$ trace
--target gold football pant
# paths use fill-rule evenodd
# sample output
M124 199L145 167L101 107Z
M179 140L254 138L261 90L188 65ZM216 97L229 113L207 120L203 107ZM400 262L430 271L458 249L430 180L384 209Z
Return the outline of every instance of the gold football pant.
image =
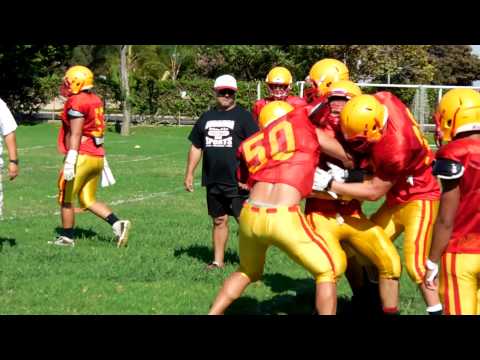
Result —
M479 293L480 287L480 254L452 253L446 253L442 256L439 284L440 298L444 307L444 313L448 315L480 315Z
M81 153L78 157L75 169L75 178L70 181L66 181L63 176L63 171L61 172L58 183L59 189L59 194L58 199L60 204L72 204L78 196L81 208L87 208L96 202L96 193L98 184L101 177L103 166L103 157L90 156Z
M326 282L335 282L335 275L332 261L328 247L324 239L314 233L298 205L289 207L257 207L245 202L239 218L239 245L240 265L238 271L244 274L252 281L257 281L262 277L266 253L269 246L273 245L286 252L289 257L310 272L314 277L317 283Z
M422 283L425 273L425 263L428 256L431 243L432 231L438 211L439 201L433 200L414 200L407 203L389 207L384 203L376 213L371 216L371 220L376 224L383 228L393 242L403 230L404 234L404 240L403 247L405 262L405 266L408 274L411 279L418 284Z
M346 255L341 243L345 242L357 253L366 258L375 265L381 278L392 279L399 279L401 272L401 264L400 257L394 245L390 239L381 228L369 220L362 214L358 216L344 216L344 224L339 224L335 218L316 213L310 213L307 217L307 219L317 234L321 235L327 242L334 264L337 277L340 277L345 271L347 266ZM347 250L347 255L352 253Z

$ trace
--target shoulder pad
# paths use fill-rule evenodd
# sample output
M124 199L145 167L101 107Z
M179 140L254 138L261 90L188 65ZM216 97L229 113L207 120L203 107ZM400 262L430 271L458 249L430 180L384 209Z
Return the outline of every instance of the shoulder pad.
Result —
M457 179L463 176L465 168L461 163L453 160L442 158L440 158L434 161L433 168L433 175L441 179L451 180L452 179Z

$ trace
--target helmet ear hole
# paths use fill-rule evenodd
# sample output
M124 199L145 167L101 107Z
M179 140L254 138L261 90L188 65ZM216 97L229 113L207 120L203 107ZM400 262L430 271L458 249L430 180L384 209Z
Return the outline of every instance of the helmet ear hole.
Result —
M446 123L446 124L449 129L452 125L452 119L449 119Z
M373 131L377 130L377 124L373 125L372 129Z

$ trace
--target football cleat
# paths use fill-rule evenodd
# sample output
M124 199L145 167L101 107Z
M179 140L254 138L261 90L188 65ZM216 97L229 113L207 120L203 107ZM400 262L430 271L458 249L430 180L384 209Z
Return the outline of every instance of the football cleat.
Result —
M113 224L112 228L117 240L117 246L118 248L126 246L126 245L128 241L128 235L131 225L130 221L128 220L119 220Z
M53 241L48 241L49 245L50 244L61 246L67 246L74 247L75 245L75 244L74 240L65 236L59 236Z

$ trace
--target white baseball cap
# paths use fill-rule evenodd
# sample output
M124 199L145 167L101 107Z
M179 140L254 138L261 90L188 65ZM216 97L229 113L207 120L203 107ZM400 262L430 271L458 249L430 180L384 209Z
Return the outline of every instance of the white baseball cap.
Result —
M237 91L237 84L236 80L233 76L229 75L223 75L221 76L220 76L215 80L214 87L215 90L227 89L231 89L232 90Z

